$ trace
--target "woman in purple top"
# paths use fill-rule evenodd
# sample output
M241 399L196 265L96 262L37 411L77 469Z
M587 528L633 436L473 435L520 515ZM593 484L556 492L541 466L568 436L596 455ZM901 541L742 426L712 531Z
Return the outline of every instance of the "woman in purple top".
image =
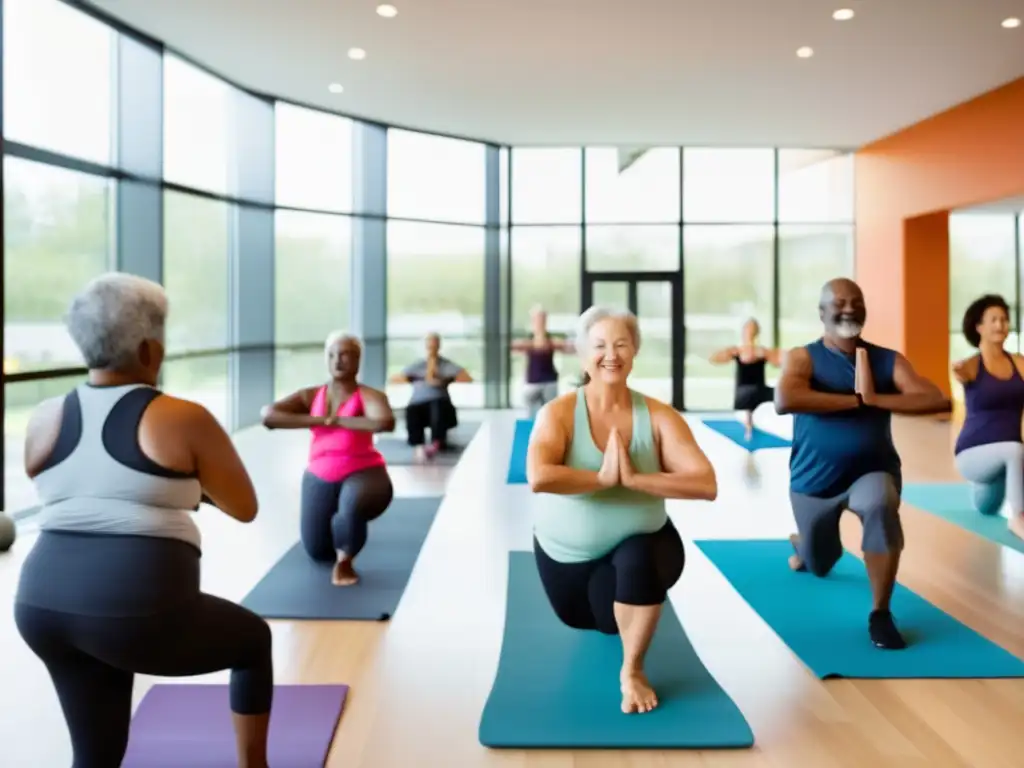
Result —
M1010 330L1008 305L1000 295L985 295L973 302L966 311L963 320L963 333L968 342L979 350L978 354L952 365L953 376L964 386L966 417L955 445L955 464L961 475L972 483L975 508L981 513L988 515L998 514L1005 499L1010 507L1009 531L1024 539L1024 445L1022 441L1022 419L1024 415L1024 357L1006 351L1003 346Z
M532 335L530 339L512 341L512 351L525 353L527 358L526 383L524 390L524 399L529 410L530 418L535 418L541 407L558 396L558 372L554 363L554 352L570 353L574 350L569 342L550 337L547 331L547 316L543 307L537 306L531 310Z

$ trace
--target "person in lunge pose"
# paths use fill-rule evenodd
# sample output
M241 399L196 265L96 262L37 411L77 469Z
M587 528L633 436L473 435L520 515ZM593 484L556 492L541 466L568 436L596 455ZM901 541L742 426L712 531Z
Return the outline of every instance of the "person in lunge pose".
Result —
M862 550L875 602L868 622L871 641L881 649L901 649L906 646L889 609L904 541L899 512L902 485L901 462L891 436L891 413L924 414L948 411L951 404L938 387L916 373L904 356L895 351L866 342L860 337L867 315L860 286L848 279L834 279L823 287L818 308L824 331L821 339L787 353L775 394L776 411L794 416L790 496L798 533L791 538L795 552L789 566L821 577L827 575L844 552L839 533L839 517L848 508L863 522Z
M358 383L362 346L355 337L336 331L325 342L325 355L330 379L328 384L302 389L264 409L263 424L270 429L309 429L312 434L308 466L303 475L301 497L301 541L309 557L318 561L333 562L332 583L338 586L353 586L360 580L353 563L366 544L370 522L383 515L392 501L393 489L384 458L374 445L373 434L393 431L396 419L384 393Z
M540 577L555 614L567 626L621 636L624 658L620 673L623 713L645 713L655 708L659 700L644 672L644 660L669 590L680 578L684 565L684 544L666 512L666 498L715 500L718 491L714 471L681 415L668 405L631 390L626 383L641 343L637 320L632 314L594 307L581 315L576 344L585 373L583 386L546 404L538 414L528 447L527 474L531 489L537 494L534 550Z

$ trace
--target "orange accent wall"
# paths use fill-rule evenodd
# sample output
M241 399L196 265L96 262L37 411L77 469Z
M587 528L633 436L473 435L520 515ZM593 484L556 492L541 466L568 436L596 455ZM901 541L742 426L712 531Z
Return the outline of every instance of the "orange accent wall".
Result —
M867 335L871 340L903 352L919 372L947 391L949 387L949 279L948 212L953 209L1024 195L1024 77L859 149L855 156L856 190L856 279L864 291L868 309Z

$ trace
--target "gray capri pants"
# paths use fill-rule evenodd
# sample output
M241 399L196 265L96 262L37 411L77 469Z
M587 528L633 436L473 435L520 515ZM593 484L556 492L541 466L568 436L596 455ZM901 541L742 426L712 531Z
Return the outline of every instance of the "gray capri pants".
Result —
M542 407L548 402L555 399L558 395L559 385L557 381L552 382L540 383L529 383L524 386L524 399L529 411L530 418L535 418Z
M902 484L900 479L887 472L872 472L859 477L844 493L828 498L810 496L791 492L790 497L800 540L798 553L807 570L817 576L826 576L843 554L839 530L839 520L844 510L849 509L861 519L863 527L862 551L871 555L903 550L904 540L899 511Z
M967 448L955 456L955 465L960 474L972 484L973 501L977 511L986 515L998 515L1004 502L1008 501L1012 514L1024 514L1024 444L1017 442L998 442Z

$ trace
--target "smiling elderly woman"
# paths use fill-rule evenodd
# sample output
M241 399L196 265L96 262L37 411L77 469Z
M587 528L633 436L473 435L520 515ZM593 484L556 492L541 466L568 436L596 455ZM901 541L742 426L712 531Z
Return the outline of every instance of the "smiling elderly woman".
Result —
M697 445L684 419L670 406L631 390L626 383L641 342L636 318L628 312L592 307L580 317L576 345L585 372L583 386L550 402L539 413L528 448L527 473L532 491L546 496L536 504L534 547L539 573L555 614L568 626L622 636L623 664L620 673L623 712L648 712L657 706L657 697L645 675L643 661L657 625L667 593L682 575L684 560L683 542L666 513L665 498L715 500L718 488L711 464Z
M273 688L271 636L267 623L238 605L200 592L200 533L191 516L204 499L242 523L254 520L258 504L252 483L227 433L202 405L161 394L155 387L164 357L167 299L162 286L130 274L106 274L92 281L74 298L67 316L67 328L89 368L88 381L65 396L46 401L37 408L26 431L25 470L35 483L42 506L42 531L23 566L15 604L15 620L22 638L48 668L71 735L74 766L120 766L128 744L134 673L187 677L231 668L230 697L241 767L267 768L266 743Z

